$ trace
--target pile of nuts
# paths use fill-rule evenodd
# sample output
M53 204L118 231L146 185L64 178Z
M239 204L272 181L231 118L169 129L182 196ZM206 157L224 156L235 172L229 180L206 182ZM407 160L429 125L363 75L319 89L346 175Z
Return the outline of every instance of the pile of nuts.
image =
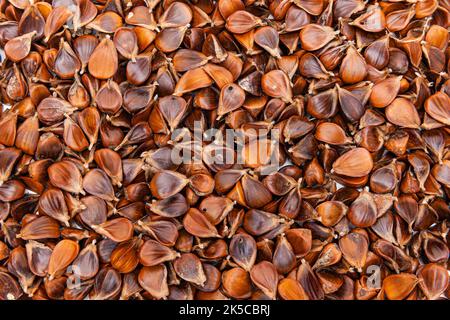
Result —
M2 51L0 85L0 299L98 300L103 299L361 299L450 299L449 277L450 209L450 95L449 0L51 0L0 0L0 47ZM226 131L232 130L241 136L241 143L224 144ZM174 161L174 151L194 156L198 161ZM210 128L217 129L214 139L194 139L198 130L202 138Z

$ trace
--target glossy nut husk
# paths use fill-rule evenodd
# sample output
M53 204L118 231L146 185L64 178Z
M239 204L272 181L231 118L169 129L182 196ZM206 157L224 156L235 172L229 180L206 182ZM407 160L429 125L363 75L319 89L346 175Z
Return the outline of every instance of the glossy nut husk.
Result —
M189 300L193 299L366 300L428 300L449 299L450 96L449 1L275 0L128 1L84 0L45 1L9 0L0 2L0 300L34 299L69 300ZM237 137L233 142L227 140L230 128Z

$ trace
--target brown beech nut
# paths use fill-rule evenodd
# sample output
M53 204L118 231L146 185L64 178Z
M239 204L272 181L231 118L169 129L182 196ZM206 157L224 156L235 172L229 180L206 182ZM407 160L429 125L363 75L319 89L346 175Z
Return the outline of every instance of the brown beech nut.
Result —
M333 164L333 170L338 174L347 176L352 177L361 177L367 175L372 170L373 166L373 161L371 156L369 152L364 148L354 148L340 156Z
M223 288L226 294L233 298L238 299L242 299L249 298L251 294L251 282L249 274L244 270L240 268L234 268L224 272L222 275L222 280Z
M404 299L408 296L418 283L418 278L414 275L402 273L396 275L391 275L387 277L383 280L383 289L386 296L389 300L400 300Z
M118 61L117 52L113 42L109 39L105 38L96 47L90 56L88 64L89 71L95 78L102 79L107 79L113 76L117 70L118 66Z
M0 76L0 300L208 300L438 300L450 298L449 275L450 116L449 1L274 0L128 1L46 1L10 0L1 2L0 47L2 54ZM374 265L381 271L372 274Z

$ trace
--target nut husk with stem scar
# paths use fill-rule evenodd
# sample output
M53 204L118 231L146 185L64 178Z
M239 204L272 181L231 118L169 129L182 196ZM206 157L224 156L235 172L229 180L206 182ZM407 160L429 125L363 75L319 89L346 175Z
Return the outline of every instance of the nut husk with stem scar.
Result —
M29 240L25 246L28 264L31 271L36 275L42 277L46 276L48 272L48 266L51 254L52 254L52 249L45 245L39 242L33 240Z
M55 97L47 97L41 101L37 107L37 114L40 121L46 124L51 125L63 121L66 115L70 115L77 109L70 104L70 103L65 100Z
M45 20L39 9L36 5L29 5L24 11L22 15L18 24L18 30L20 34L26 34L30 32L35 31L36 38L42 38L44 32Z
M246 8L241 0L233 0L229 1L223 0L219 0L218 3L218 7L219 11L224 19L226 19L233 13L239 10L243 10Z
M294 279L288 278L284 278L278 283L278 287L277 289L278 293L284 301L285 300L309 300L309 298L302 287L299 283L299 282Z
M257 29L254 35L255 42L260 46L270 53L273 57L277 58L281 58L278 47L279 43L279 37L277 31L273 27L265 26Z
M98 233L107 237L116 242L122 242L128 240L132 237L133 231L133 227L131 222L126 218L119 218L111 219L99 225L92 225L91 227Z
M309 253L312 247L312 235L311 230L304 228L296 228L294 229L289 229L286 233L286 238L292 246L294 253L298 258L305 256Z
M206 65L201 68L207 73L207 75L215 82L219 89L221 89L225 86L232 83L233 81L233 74L224 67L216 65L212 63L207 63Z
M152 266L153 267L146 266L141 269L139 273L138 278L139 283L145 290L151 294L151 296L157 299L165 299L169 294L169 290L167 282L167 268L163 263L162 265Z
M182 194L178 193L162 200L156 200L149 204L149 209L153 212L161 216L169 218L174 218L182 215L186 213L189 208L185 197Z
M35 114L31 117L26 119L17 129L16 137L15 142L15 146L20 149L25 153L30 154L34 154L36 149L39 138L39 122L37 114Z
M325 201L317 206L315 209L317 212L319 220L323 225L328 227L336 225L348 212L348 207L344 203L337 201Z
M98 44L99 42L96 36L90 35L83 35L74 39L72 44L73 48L79 59L81 63L81 67L80 71L83 73L89 61L90 56Z
M291 245L283 232L278 238L277 244L274 252L272 262L277 272L283 274L287 274L295 268L296 264L296 256L293 249Z
M71 149L77 152L80 152L88 148L89 143L79 125L69 117L66 117L64 124L64 141L67 146Z
M400 89L400 85L402 76L398 76L396 77L389 77L377 83L373 86L369 101L370 101L371 105L377 108L382 108L386 107L392 103L396 97Z
M274 195L281 196L285 195L296 186L296 181L291 177L284 174L280 172L274 172L269 175L262 181L267 189Z
M355 268L359 271L364 267L367 258L368 246L368 239L364 236L359 233L353 232L346 235L339 240L339 247L342 253L343 257L351 266Z
M135 144L141 143L149 139L151 133L151 129L148 123L146 122L140 122L131 127L131 128L120 143L119 145L114 148L114 151L117 151L124 147L129 146Z
M159 26L164 29L164 28L177 27L186 25L190 23L192 19L192 12L188 5L184 3L180 2L175 2L170 5L167 8L164 12L159 18Z
M337 104L338 100L336 89L331 89L324 91L312 96L308 97L306 107L306 111L311 115L319 119L324 119L332 117L338 112Z
M179 96L192 91L209 86L214 82L202 68L194 68L196 69L189 70L181 76L175 87L174 95Z
M367 63L380 70L387 66L389 62L389 37L385 36L375 41L368 46L364 52L364 56L367 62Z
M13 148L5 148L2 150L0 150L0 185L1 185L9 179L11 175L15 165L17 161L21 155L21 151L19 149Z
M179 192L189 183L189 179L187 179L184 175L167 170L163 170L156 173L153 177L150 183L150 189L153 195L159 199L163 199L174 195Z
M340 156L333 164L333 170L338 174L347 176L352 177L362 177L370 173L373 167L373 161L371 156L369 152L364 148L354 148Z
M352 142L351 138L347 137L344 130L338 125L334 123L328 122L322 122L316 127L315 138L320 141L330 144L336 145L340 145L347 144Z
M245 92L238 85L234 84L225 85L221 90L219 98L218 111L218 116L219 118L226 114L235 110L239 108L244 104L245 98Z
M247 205L251 208L261 208L272 200L272 196L266 188L263 183L254 178L253 178L248 175L244 175L241 180L243 192Z
M128 273L124 275L123 280L123 284L121 293L120 298L120 300L128 300L135 295L137 295L141 290L141 286L139 285L138 278L138 273L139 272L135 271L134 272Z
M401 273L399 274L390 275L383 280L382 289L384 293L389 300L402 300L406 298L416 286L418 282L418 278L413 274Z
M367 74L367 67L366 63L364 59L354 46L349 46L340 66L339 74L343 82L349 84L353 84L364 80Z
M115 31L113 40L116 48L119 53L124 57L133 61L135 61L138 50L137 36L136 35L132 28L122 27Z
M175 272L178 276L184 280L200 286L203 286L206 281L206 276L204 272L203 267L199 258L191 253L184 253L175 260L173 264Z
M114 32L123 25L123 21L121 16L115 12L111 11L107 11L100 14L91 22L85 27L89 29L93 29L96 31L106 33L112 33Z
M261 86L263 91L268 95L275 98L279 98L288 103L292 101L292 91L290 82L287 76L283 71L277 70L273 70L263 75L261 79Z
M158 104L158 108L169 127L172 133L178 126L186 114L188 106L186 102L182 97L172 96L167 96L162 98L161 98Z
M60 78L65 79L69 79L73 78L76 73L81 69L81 63L77 56L69 44L65 41L61 40L60 46L54 62L54 71Z
M120 294L120 290L122 285L122 279L120 275L117 271L110 267L107 266L100 269L95 278L94 282L94 286L90 293L89 298L91 300L105 300L112 299L116 297Z
M338 263L340 261L341 261L342 256L342 252L340 250L338 245L334 243L330 243L325 246L322 250L322 251L319 255L315 263L312 267L314 270L317 269L327 268L328 267Z
M337 84L338 98L342 113L351 122L355 122L359 121L364 114L366 109L359 98L347 90L342 88Z
M89 226L92 225L98 225L106 222L107 218L107 206L106 202L102 199L94 196L87 196L82 198L79 211L78 216L83 223Z
M152 10L149 10L148 6L138 5L140 6L133 7L127 15L126 14L125 21L126 23L131 25L135 25L148 28L148 29L153 30L153 31L158 30L154 17Z
M122 160L119 154L111 149L104 148L102 149L97 149L94 154L94 159L98 166L109 176L112 181L113 185L121 187L123 178Z
M308 51L314 51L320 49L329 43L336 35L334 31L331 27L314 24L308 24L302 28L299 35L301 44L304 49Z
M117 201L111 181L107 175L103 170L99 169L93 169L88 171L83 178L83 188L88 194L94 195L107 201Z
M294 5L295 6L290 6L287 10L285 17L285 26L284 31L288 32L297 31L301 29L303 27L311 23L311 16L308 14L302 9Z
M0 74L0 170L0 299L17 299L25 294L36 300L157 299L439 299L448 297L448 191L450 184L448 144L449 55L447 26L448 6L433 0L411 3L399 1L369 3L362 0L276 0L265 2L249 0L132 2L79 0L74 3L11 0L1 6L0 47L6 54ZM212 143L191 142L210 128L224 134L230 129L243 135L243 149L235 150L236 144L217 137ZM171 156L175 150L202 161L182 164ZM71 261L73 249L57 249L67 241L78 243L80 253ZM369 277L373 265L381 267L381 284Z
M86 246L82 249L77 257L72 264L74 271L73 276L78 277L82 280L92 279L97 273L99 269L100 262L98 256L97 251L96 240Z
M281 199L279 206L279 210L280 216L285 217L289 219L295 219L298 215L300 213L300 209L302 201L302 197L300 187L301 182L299 182L296 188L294 188L286 195Z
M66 269L77 256L79 252L79 246L77 242L70 240L64 239L59 242L54 248L50 257L48 269L49 281L56 277L60 276L62 272Z
M390 13L386 15L386 25L387 29L391 32L396 32L404 29L409 23L416 13L414 4L408 8L402 10L398 10L391 12Z
M155 44L156 48L162 52L167 53L173 52L178 49L181 45L184 37L189 25L185 25L183 26L163 29L160 33L158 33L155 39Z
M173 58L173 63L174 67L177 72L183 72L200 67L206 64L209 60L211 59L201 52L189 49L179 49L175 54Z
M145 52L136 56L135 61L132 60L127 63L126 72L126 76L129 83L136 85L140 85L144 84L151 74L151 63L153 55L154 50L151 52Z
M53 35L73 16L73 12L65 6L60 6L52 9L48 17L47 17L44 29L44 33L45 37L44 42L48 42Z
M2 128L2 130L0 133L0 143L1 143L6 146L14 146L17 130L17 119L18 115L16 113L10 112L5 112L7 113L3 113L2 119L0 119L0 124Z
M229 250L230 255L234 262L247 271L251 270L256 260L257 249L255 240L251 236L244 234L235 234L231 239Z
M68 93L68 101L75 107L81 109L88 107L90 103L90 97L88 92L81 82L79 77L78 74L75 74L75 80L71 86Z
M88 65L89 73L93 76L98 79L108 79L112 77L116 72L118 68L118 58L116 49L112 40L104 38L97 46L92 53L89 59Z
M17 277L22 288L24 292L28 294L32 294L33 290L33 283L35 280L35 275L31 271L28 265L27 259L26 252L25 248L20 246L13 249L10 253L8 267L8 271Z
M438 264L432 263L424 266L418 273L419 285L422 290L429 300L435 300L439 298L446 289L448 285L448 274L447 269Z
M19 299L22 295L23 293L18 283L13 276L12 276L7 272L1 271L0 274L0 285L1 283L0 297L4 300L15 300Z
M228 214L232 210L234 205L232 201L225 197L219 197L210 195L206 197L200 202L199 206L199 210L203 212L214 225L218 224L226 218Z
M139 227L145 232L162 244L168 246L174 246L179 235L177 227L174 223L169 220L159 220L151 221L149 215L138 221Z
M110 79L104 83L100 88L97 93L95 97L95 101L100 111L109 114L114 114L119 111L122 105L123 99L120 89L117 83Z
M208 56L207 60L209 60L214 63L221 63L225 61L227 59L228 53L225 49L220 42L220 41L215 35L211 34L209 35L208 35L204 42L202 46L202 51L204 55Z
M231 32L235 34L242 34L247 32L263 24L263 21L259 18L246 11L242 10L238 10L233 13L226 19L226 23L225 27Z
M78 123L81 128L89 141L88 151L92 149L97 142L99 132L101 123L100 115L97 108L91 107L87 107L78 113Z
M4 48L5 53L8 58L9 59L14 62L18 62L25 58L29 54L31 47L32 40L36 35L36 31L32 31L10 40L7 42Z
M21 71L18 66L15 64L13 66L13 72L11 76L8 81L6 88L6 95L11 99L15 101L21 100L24 99L28 91L28 86L26 81Z
M427 32L426 36L425 37L425 41L429 44L437 48L442 50L446 49L448 40L448 33L446 29L441 26L437 25L431 25Z
M94 282L95 281L91 279L89 280L84 281L78 286L68 286L64 291L64 299L67 300L82 300L86 298L86 297L92 289Z
M186 230L191 234L197 236L201 238L220 237L220 236L215 226L198 210L194 208L190 208L186 214L183 220L183 225Z
M222 273L222 282L224 293L229 296L236 299L245 299L251 297L251 282L249 274L244 269L236 267L228 270Z
M67 226L69 226L69 221L70 219L68 209L65 201L64 196L61 190L55 188L51 188L46 190L39 199L38 207L40 212L45 214L61 222Z
M121 273L129 273L135 270L140 260L138 255L138 251L141 246L143 242L140 237L136 237L121 243L112 251L111 256L111 263L112 267Z
M370 178L370 184L371 190L377 193L386 193L390 192L394 190L398 183L398 173L395 166L395 162L390 164L379 168L373 172Z
M47 216L40 216L29 222L21 228L20 232L16 237L26 240L40 240L50 238L59 238L60 234L59 225L57 221Z
M320 59L311 53L306 53L300 57L299 62L299 70L301 75L308 78L313 78L326 80L335 74L328 71L322 63Z
M302 259L300 265L297 270L296 279L304 290L308 297L312 300L324 300L324 292L322 287L317 277L306 260Z
M139 261L145 266L155 266L159 265L164 262L171 261L180 256L180 254L170 248L167 247L154 240L146 240L139 250Z
M394 202L394 207L397 213L408 225L411 228L418 214L418 204L416 200L410 195L402 194Z
M367 8L366 12L361 15L351 22L350 24L362 29L368 32L381 32L385 28L386 24L386 19L384 14L380 7L377 2L377 4L371 5Z
M253 283L264 292L267 296L273 300L275 299L277 291L278 279L278 274L276 269L274 265L267 261L263 261L253 266L250 272L250 276Z
M193 285L199 289L200 290L204 292L211 292L216 290L219 288L221 279L221 272L216 267L212 265L207 263L202 263L206 277L206 281L203 286L201 286Z
M387 106L385 111L387 120L392 123L399 126L409 128L418 128L421 123L417 110L413 104L408 100L404 98L396 98L392 103Z
M425 102L424 107L426 112L433 118L438 121L447 125L450 125L449 117L449 113L448 108L444 107L450 102L450 97L442 92L437 92L428 98Z
M261 235L272 230L278 226L284 220L276 215L263 211L255 209L250 209L244 217L243 226L246 231L253 235Z

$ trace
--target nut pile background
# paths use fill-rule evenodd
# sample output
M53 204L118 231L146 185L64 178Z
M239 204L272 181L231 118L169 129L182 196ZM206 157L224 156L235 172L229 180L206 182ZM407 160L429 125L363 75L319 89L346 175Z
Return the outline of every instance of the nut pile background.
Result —
M49 3L26 0L0 0L0 46L4 53L0 73L0 95L3 108L0 119L0 299L425 299L448 299L450 158L450 53L449 44L450 0L371 1L353 0L193 0L189 1L129 0L55 0ZM215 152L236 153L235 148L214 142L197 143L193 150L204 162L195 164L175 164L171 159L171 149L193 147L182 139L193 135L196 122L204 132L210 128L237 130L244 135L245 145L268 150L267 154L243 154L244 164L215 164L207 159ZM254 129L279 129L279 146L254 133ZM279 170L263 176L270 153L281 163Z

